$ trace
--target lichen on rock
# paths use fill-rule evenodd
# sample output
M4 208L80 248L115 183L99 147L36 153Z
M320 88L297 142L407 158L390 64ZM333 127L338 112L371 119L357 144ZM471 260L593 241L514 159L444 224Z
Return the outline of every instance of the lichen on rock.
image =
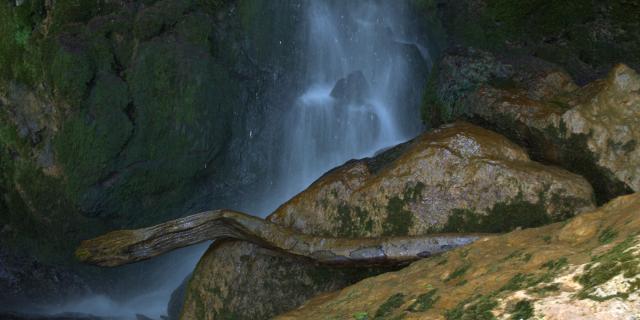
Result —
M466 118L494 129L527 147L533 158L557 164L586 177L595 189L598 202L602 203L614 196L640 190L640 167L634 159L639 159L636 143L640 135L635 124L640 107L640 76L632 69L624 65L617 65L606 77L579 88L561 68L532 58L512 61L502 57L502 62L512 71L503 79L476 80L473 90L462 91L449 82L467 84L467 79L456 75L454 70L447 73L448 82L440 82L440 97L456 96L456 107L442 98L436 109L460 109L453 118ZM461 55L462 65L484 62L462 51L451 54ZM445 57L440 65L446 66L450 58Z
M402 300L385 314L390 319L519 319L523 317L550 319L631 319L640 313L638 292L640 255L638 230L640 222L637 212L640 208L640 194L636 194L620 197L597 209L574 218L567 223L557 223L542 227L516 231L443 254L442 256L421 260L404 269L369 278L338 291L311 299L302 307L279 316L274 319L304 319L349 318L354 314L364 314L371 318L394 297L403 296ZM594 230L596 235L607 230L615 230L617 236L609 243L603 243L596 237L583 237L584 229ZM426 300L428 308L416 308L415 304L424 304Z
M588 183L580 177L555 167L548 167L531 161L524 150L497 134L466 123L455 123L424 134L403 146L401 153L394 156L381 170L372 170L370 163L380 164L374 159L356 160L334 169L319 179L307 189L284 204L269 217L272 222L317 234L369 237L379 236L418 235L436 231L497 232L509 231L519 227L532 227L567 218L579 212L592 208L592 190ZM398 153L390 149L377 157L387 158L386 153Z

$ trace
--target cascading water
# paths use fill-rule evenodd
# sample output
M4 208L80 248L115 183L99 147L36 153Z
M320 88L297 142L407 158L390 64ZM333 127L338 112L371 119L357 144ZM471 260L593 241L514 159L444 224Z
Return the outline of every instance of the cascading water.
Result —
M377 151L404 141L416 135L421 129L418 108L430 60L426 51L420 44L407 18L410 8L408 1L351 0L347 1L323 0L304 0L304 20L301 24L299 38L306 39L301 50L305 59L301 69L287 70L302 83L302 90L293 101L279 101L283 114L269 115L276 118L275 132L255 138L251 129L246 139L263 139L259 142L247 145L265 147L270 160L262 164L272 170L265 170L264 176L256 178L264 192L242 196L235 209L264 216L306 187L325 172L351 159L371 156ZM140 314L157 319L166 314L166 307L173 289L192 271L207 244L173 253L158 278L161 285L123 303L117 303L106 297L93 297L55 309L54 313L68 311L127 318ZM249 165L240 162L234 170L250 170Z
M416 59L428 61L428 56L421 56L425 51L413 42L407 22L408 3L401 1L309 1L306 16L308 23L306 30L306 67L301 78L307 88L292 105L284 119L283 149L276 186L279 204L302 190L326 171L351 159L369 156L379 150L406 140L419 133L420 125L416 100L408 99L408 88L412 87L415 76Z

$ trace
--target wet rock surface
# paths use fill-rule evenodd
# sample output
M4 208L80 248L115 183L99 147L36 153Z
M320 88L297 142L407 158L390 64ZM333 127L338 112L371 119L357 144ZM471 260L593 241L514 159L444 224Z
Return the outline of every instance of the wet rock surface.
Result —
M0 311L15 310L34 301L39 301L44 304L53 305L91 293L89 286L83 279L65 269L41 263L32 257L22 257L3 251L0 247L0 299L2 303Z
M332 293L319 296L307 302L300 308L274 319L324 319L328 318L385 319L401 318L406 319L522 319L531 318L554 319L632 319L640 312L637 282L640 277L640 238L637 232L640 227L640 219L637 213L640 208L640 193L618 198L592 212L584 213L564 223L557 223L542 227L516 231L443 254L442 256L421 260L404 269L363 280L357 284Z
M457 118L465 118L504 134L527 149L533 159L554 163L586 177L594 187L600 203L619 195L638 190L639 179L636 144L640 134L637 130L637 115L640 109L640 78L636 71L624 65L618 65L605 77L582 87L577 86L566 72L560 67L531 58L499 57L473 49L454 51L443 58L438 68L437 85L434 89L433 118L434 123L450 121ZM476 69L476 65L483 65L481 75L470 78L468 69Z
M199 262L188 287L181 319L267 319L279 313L295 308L308 299L320 293L336 290L380 271L363 269L335 268L319 265L308 259L287 255L245 242L233 241L215 243Z
M369 92L370 90L369 85L364 75L361 71L356 71L351 73L344 78L338 80L334 87L330 93L330 96L347 103L356 103L361 104L365 102L365 99L369 97Z
M412 141L382 153L372 159L354 160L330 171L305 190L277 209L268 219L278 224L314 234L357 237L419 235L436 232L504 232L519 227L530 227L563 219L593 207L591 186L582 178L556 167L545 166L530 160L524 150L500 135L470 124L459 122L422 135Z
M329 172L306 190L285 204L268 218L272 222L295 229L303 233L344 237L360 237L420 235L436 231L506 231L521 227L529 227L563 219L593 207L591 187L585 180L558 168L544 166L531 161L523 150L496 133L465 123L457 123L423 135L415 140L384 152L373 159L352 161ZM200 262L189 285L182 319L233 315L240 319L265 318L277 311L293 308L304 301L297 296L307 297L338 288L365 277L368 272L322 268L330 276L325 280L310 279L309 274L317 273L319 267L298 258L287 256L249 244L232 242L212 246ZM280 272L288 269L295 270L292 275L285 275ZM269 278L254 277L259 274ZM263 285L268 280L272 285Z

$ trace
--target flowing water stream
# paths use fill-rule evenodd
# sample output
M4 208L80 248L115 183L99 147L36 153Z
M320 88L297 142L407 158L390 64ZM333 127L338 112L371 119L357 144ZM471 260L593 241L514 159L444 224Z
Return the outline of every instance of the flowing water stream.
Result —
M410 139L421 130L418 107L421 93L430 59L425 48L421 46L407 17L410 9L407 1L375 1L353 0L348 1L304 0L303 26L295 32L300 32L305 59L300 70L291 70L301 82L304 89L294 101L282 101L286 106L284 114L278 115L280 132L264 145L273 146L272 164L266 164L273 168L270 178L261 179L267 192L260 196L248 197L240 202L247 205L234 209L265 215L306 187L325 172L351 159L371 156L377 151ZM86 312L91 314L130 317L140 313L157 320L166 313L166 306L172 292L193 269L207 246L203 245L174 253L176 257L158 277L161 286L126 302L116 303L105 297L94 297L65 306L56 311Z

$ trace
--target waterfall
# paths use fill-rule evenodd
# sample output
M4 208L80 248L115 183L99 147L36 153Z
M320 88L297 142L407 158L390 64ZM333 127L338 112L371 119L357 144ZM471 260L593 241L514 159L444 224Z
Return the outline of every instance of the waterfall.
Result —
M260 149L258 153L269 155L258 165L269 169L255 172L256 163L238 161L232 170L249 172L256 177L258 193L248 192L237 201L223 200L212 207L237 203L233 209L264 216L305 188L325 172L351 159L372 156L375 152L407 140L418 134L422 128L419 113L419 105L429 66L430 59L408 18L410 11L409 0L300 0L304 7L302 20L298 29L290 32L298 32L297 39L306 39L299 44L304 61L285 72L300 83L301 90L292 95L294 99L281 99L263 107L270 118L265 119L255 114L245 115L248 121L269 123L268 134L255 135L250 122L247 126L245 141L229 152L240 154L244 152L243 148ZM179 250L171 254L158 274L158 288L147 288L144 293L125 301L114 302L110 297L94 296L48 311L49 313L78 312L127 318L139 313L157 320L166 314L166 306L172 292L194 268L199 259L207 248L206 244ZM268 96L279 96L286 88L276 87ZM273 0L270 5L284 5ZM276 39L273 45L281 45ZM233 162L239 159L231 157Z
M416 95L408 91L415 83L415 70L416 62L428 62L426 51L417 44L407 24L408 3L404 1L314 1L308 2L305 14L307 25L302 31L305 39L306 64L299 77L306 88L291 105L283 119L282 154L275 168L278 172L275 184L276 197L274 207L301 191L325 172L349 160L373 155L377 151L404 141L416 135L421 129Z

